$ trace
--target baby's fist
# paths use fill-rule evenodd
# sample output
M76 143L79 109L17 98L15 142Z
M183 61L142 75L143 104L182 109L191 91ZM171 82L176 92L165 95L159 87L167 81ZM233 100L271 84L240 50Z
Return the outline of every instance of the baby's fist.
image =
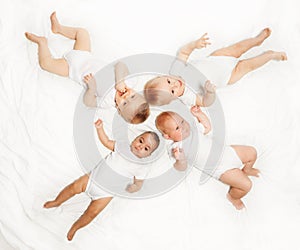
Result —
M99 119L94 123L96 128L98 129L103 127L103 121L100 119Z
M211 93L215 93L216 89L216 85L212 84L208 79L205 83L204 87L206 92Z
M133 193L138 191L139 189L137 185L135 184L130 184L126 187L126 191L130 193Z
M174 158L179 161L184 160L185 160L185 156L184 151L182 148L175 147L177 148L174 148L172 149L172 153Z
M123 93L126 92L127 87L125 83L123 82L125 81L121 81L121 82L116 83L115 88L116 90Z
M203 113L199 105L195 105L191 107L191 112L193 116L197 117L201 114Z

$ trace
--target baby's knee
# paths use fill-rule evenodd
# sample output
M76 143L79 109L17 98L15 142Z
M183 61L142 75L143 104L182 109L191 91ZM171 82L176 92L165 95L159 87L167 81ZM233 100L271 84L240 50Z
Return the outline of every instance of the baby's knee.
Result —
M255 65L253 63L249 63L249 61L245 60L239 60L236 66L235 70L236 72L241 74L243 75L249 72L254 70L255 69Z
M248 193L252 188L252 181L249 179L248 179L244 181L243 186L243 190Z
M89 37L89 33L86 29L82 28L78 28L77 35L78 36L84 37L82 36L86 37Z
M97 218L97 215L101 212L101 208L96 206L90 206L86 212L86 216L90 218L90 220L93 220L96 216Z

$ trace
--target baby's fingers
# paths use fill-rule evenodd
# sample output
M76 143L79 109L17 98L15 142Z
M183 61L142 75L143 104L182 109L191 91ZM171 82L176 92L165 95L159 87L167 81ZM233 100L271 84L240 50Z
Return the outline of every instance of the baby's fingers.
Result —
M89 81L91 81L89 80L93 78L93 76L90 72L90 74L86 75L83 77L83 80L87 85Z
M98 119L94 124L97 126L102 125L103 121L100 119Z
M198 112L196 111L200 110L200 107L201 106L195 105L191 107L191 112Z
M201 39L205 38L203 39L210 39L205 37L209 34L207 32L205 33L201 36Z

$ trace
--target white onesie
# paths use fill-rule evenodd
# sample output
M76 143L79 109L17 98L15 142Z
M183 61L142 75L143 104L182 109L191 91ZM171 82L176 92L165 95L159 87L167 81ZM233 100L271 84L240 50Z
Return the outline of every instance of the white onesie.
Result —
M238 60L237 58L228 56L209 56L203 57L195 56L193 52L188 61L188 62L202 73L210 82L218 87L223 87L227 85L230 78L233 70L237 64ZM178 98L186 105L191 106L196 104L196 93L203 91L204 81L203 79L199 79L201 84L196 84L198 85L193 88L197 88L192 91L186 84L185 89L183 95ZM185 67L189 67L181 61L177 59L174 62L170 71L170 74L180 76L185 73ZM201 96L205 93L200 93Z
M188 162L198 169L202 171L206 174L216 179L220 179L221 175L225 172L230 169L244 167L240 159L233 148L227 145L224 145L222 150L220 150L221 156L218 152L215 157L219 157L218 161L213 165L208 164L208 160L214 152L211 152L213 143L219 143L213 140L213 138L205 135L203 135L203 128L201 124L197 124L197 130L199 138L199 142L197 146L198 148L196 156L194 162ZM180 148L183 142L174 142L170 145L169 154L171 154L171 149L176 147ZM219 145L219 148L222 147L222 145Z
M98 71L107 64L104 63L97 59L88 51L78 50L74 50L74 49L64 54L64 55L69 67L69 78L77 82L83 86L86 87L86 85L83 81L83 77L91 72L93 75Z
M206 56L208 57L193 59L192 57L189 61L189 64L190 63L194 66L202 73L214 84L218 87L223 87L227 85L229 80L230 80L231 74L237 63L239 59L235 58L236 57L224 56Z
M105 163L115 172L123 176L133 179L134 176L138 179L142 180L146 178L150 170L150 164L143 164L143 159L138 158L131 153L129 156L130 147L126 141L126 144L122 142L117 143L116 141L115 146L115 151L111 153L105 157ZM92 200L94 200L106 197L113 197L113 195L107 192L100 188L100 186L95 183L97 180L97 174L100 166L95 167L89 174L89 180L85 192L90 196ZM128 156L123 157L124 153ZM126 160L127 157L132 160ZM127 144L128 149L125 148ZM135 160L135 162L132 161Z

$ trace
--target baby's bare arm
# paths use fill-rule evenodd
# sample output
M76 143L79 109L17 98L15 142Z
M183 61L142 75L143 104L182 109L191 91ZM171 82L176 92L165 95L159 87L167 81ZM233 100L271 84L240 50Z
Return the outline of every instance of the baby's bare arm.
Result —
M216 98L216 92L215 94L216 88L217 87L208 80L205 83L204 90L205 88L205 93L202 99L202 106L201 104L197 104L197 105L205 107L207 107L213 104Z
M173 156L176 160L176 161L173 166L174 166L175 169L179 171L185 171L187 167L187 162L184 151L182 148L174 148L172 151Z
M125 91L127 87L124 81L124 78L129 75L129 71L127 67L124 63L120 62L119 61L116 65L115 63L115 87L118 91L122 92L126 92Z
M210 132L211 128L211 124L208 117L206 115L201 109L200 106L199 106L196 105L191 108L191 113L197 118L198 122L202 124L203 125L205 130L204 129L204 134L206 134Z
M137 180L135 176L134 179L134 180L133 184L129 184L126 189L127 192L131 193L139 191L142 187L144 180L138 179Z
M206 46L211 44L212 43L208 42L209 38L207 37L207 33L206 33L198 39L187 44L180 48L178 52L177 57L181 60L185 62L187 62L188 59L190 55L193 51L195 49L200 49L206 47Z
M84 95L83 100L84 104L89 107L96 107L97 105L96 95L97 93L97 88L95 79L91 73L85 76L84 76L83 80L86 84L87 85L87 89Z
M115 143L115 141L109 139L103 128L103 121L99 119L95 122L95 126L97 130L97 134L99 139L103 145L107 148L112 151L114 151Z

